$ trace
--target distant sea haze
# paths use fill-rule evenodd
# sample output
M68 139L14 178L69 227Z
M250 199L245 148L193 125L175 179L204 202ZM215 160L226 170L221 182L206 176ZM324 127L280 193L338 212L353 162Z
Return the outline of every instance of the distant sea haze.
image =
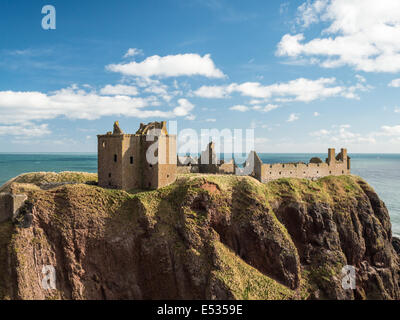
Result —
M348 154L351 158L352 173L360 176L366 180L377 192L388 208L391 218L394 234L400 237L400 154ZM20 174L29 172L46 171L56 172L65 171L70 171L97 172L97 153L79 153L19 154L10 154L0 153L0 185L4 184L8 180ZM316 156L324 160L328 154L267 154L259 153L258 155L264 163L308 162L311 158ZM235 156L237 163L242 163L247 158L244 156ZM233 157L227 155L221 158L228 160Z

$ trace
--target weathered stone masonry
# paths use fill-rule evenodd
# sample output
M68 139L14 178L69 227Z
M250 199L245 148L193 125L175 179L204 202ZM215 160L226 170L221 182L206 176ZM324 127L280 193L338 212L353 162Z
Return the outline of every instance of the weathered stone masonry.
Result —
M118 122L115 122L113 133L109 132L105 135L98 135L98 173L99 185L103 187L128 190L135 189L156 189L172 183L176 180L177 157L176 159L176 136L167 134L166 122L153 122L147 125L142 124L136 134L124 134L120 128ZM158 161L154 163L147 161L146 153L154 150L153 155L158 157Z
M142 124L136 134L124 134L116 121L113 133L109 132L105 135L98 135L98 168L99 186L126 190L137 189L156 189L173 183L176 179L177 172L184 173L234 174L241 171L236 165L234 161L227 162L217 159L214 142L209 143L206 150L202 152L200 159L189 157L177 157L176 136L168 134L165 121L163 122L153 122L146 125ZM312 158L309 163L290 163L264 164L255 151L251 152L246 163L245 173L254 177L263 183L281 178L298 178L315 179L326 176L333 175L337 176L350 174L350 158L345 148L336 156L335 149L328 149L328 157L324 162L318 158ZM158 163L149 163L147 153L158 155Z
M347 154L347 149L341 149L341 151L335 158L335 149L328 149L328 157L325 162L319 161L310 161L310 163L288 163L268 164L264 164L256 153L254 151L250 156L254 162L254 167L253 176L261 182L265 183L269 181L281 178L297 178L316 179L322 177L331 175L334 176L345 175L350 174L350 158Z

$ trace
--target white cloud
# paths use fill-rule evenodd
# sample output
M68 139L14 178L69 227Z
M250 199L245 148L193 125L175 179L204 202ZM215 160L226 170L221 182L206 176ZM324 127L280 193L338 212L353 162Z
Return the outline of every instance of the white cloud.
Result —
M400 79L395 79L391 81L388 85L389 87L393 87L397 88L400 87Z
M245 112L249 110L250 109L246 106L242 105L237 105L230 107L230 111L231 110L242 112Z
M319 112L315 112L313 113L314 117L316 117L320 116L320 113Z
M395 107L394 110L395 113L400 113L400 107Z
M152 110L147 108L159 104L155 97L130 97L125 95L105 96L93 91L86 91L81 89L76 86L68 87L48 94L40 92L28 92L0 91L0 123L9 124L15 124L30 121L37 121L51 119L58 117L65 117L71 119L79 119L94 120L103 116L122 115L129 117L144 118L158 117L167 118L173 118L187 115L189 111L193 109L193 105L185 99L178 100L179 106L172 110Z
M144 52L140 49L135 48L132 48L128 49L128 50L124 56L124 58L133 57L137 56L138 55L142 55L143 53Z
M357 78L359 82L364 83L366 82L366 78L360 75L356 74L355 77Z
M15 125L0 125L0 136L7 135L14 136L37 137L38 137L50 134L51 132L48 128L48 124L43 124L37 125L33 123L27 122L26 123Z
M101 95L122 95L133 96L138 95L138 90L135 86L131 86L118 84L119 85L107 85L100 90Z
M278 45L277 55L291 57L299 59L310 58L317 58L312 62L317 63L326 68L332 68L347 65L366 72L400 72L400 0L318 0L306 2L298 8L299 17L297 21L302 23L303 27L308 27L314 23L328 24L327 28L323 29L320 36L307 41L302 33L284 35Z
M217 120L213 118L209 118L211 119L207 119L204 121L209 122L216 122Z
M196 118L196 116L192 114L191 114L187 116L186 115L185 119L191 121L195 120Z
M350 99L358 98L357 91L365 91L370 88L359 83L355 85L348 87L336 85L336 78L321 78L316 80L312 80L304 78L300 78L284 83L277 83L270 85L263 85L258 82L248 82L240 84L233 83L225 86L203 86L193 93L198 96L208 98L227 98L232 92L237 92L244 96L255 98L252 102L256 102L260 99L268 100L273 98L277 101L298 101L307 102L330 97L341 96Z
M384 126L380 129L382 129L381 135L388 136L400 136L400 125L396 125L398 126Z
M310 133L310 135L316 137L327 136L330 132L328 130L322 129L321 130L315 131Z
M264 112L269 112L280 107L279 105L269 104L267 105L263 108L260 110Z
M309 1L303 3L298 9L298 13L297 22L298 23L303 25L303 27L307 27L310 25L319 21L319 16L324 9L325 9L328 2L329 1L323 0L317 0L313 2Z
M359 144L376 144L376 137L380 134L371 132L367 134L362 134L350 131L351 126L347 124L343 124L345 125L333 126L331 130L322 129L317 131L311 132L309 134L314 137L321 141L323 141L327 144L333 144L345 146Z
M178 100L178 105L174 110L174 114L177 116L188 116L191 110L192 111L194 109L194 105L187 100L187 99L182 98Z
M204 98L226 98L230 96L228 95L234 91L235 84L231 84L233 85L223 86L203 86L198 89L194 92L194 95Z
M197 54L180 54L176 55L170 55L162 57L157 55L146 58L143 62L134 62L108 65L106 69L113 72L117 72L124 75L144 77L150 77L154 76L163 77L192 76L198 75L210 78L222 78L225 76L222 71L216 68L209 54L203 56L203 57Z
M288 122L293 122L298 120L299 118L298 114L293 113L291 114L290 115L287 121Z

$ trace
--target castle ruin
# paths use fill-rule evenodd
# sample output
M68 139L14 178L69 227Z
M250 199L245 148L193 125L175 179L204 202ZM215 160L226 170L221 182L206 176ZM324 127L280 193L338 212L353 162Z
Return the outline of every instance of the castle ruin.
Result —
M125 134L120 128L118 122L115 122L113 133L109 132L104 135L98 135L98 180L101 187L129 190L134 189L157 189L170 184L176 180L177 165L176 136L168 134L165 121L163 122L153 122L146 125L141 124L139 130L134 134Z
M335 149L331 148L328 151L328 158L326 158L325 162L318 158L312 158L309 163L286 163L264 164L255 151L248 156L253 166L253 176L258 180L263 183L282 178L296 178L315 179L327 176L333 176L346 175L350 174L350 158L347 154L347 149L341 149L341 151L336 157Z
M114 130L104 135L98 135L98 171L99 187L114 188L127 190L138 189L157 189L169 185L176 180L177 174L194 173L225 174L246 174L252 176L263 183L282 178L296 178L315 179L331 175L337 176L350 174L350 158L347 154L347 149L342 149L337 156L334 149L328 149L328 156L324 162L320 159L315 157L311 159L309 163L286 163L264 164L255 151L251 152L242 169L237 166L233 159L228 162L218 159L213 141L208 144L206 150L202 152L200 158L196 158L189 156L181 157L177 155L176 136L168 134L165 121L161 122L152 122L146 125L142 123L136 134L124 134L116 121L114 125Z

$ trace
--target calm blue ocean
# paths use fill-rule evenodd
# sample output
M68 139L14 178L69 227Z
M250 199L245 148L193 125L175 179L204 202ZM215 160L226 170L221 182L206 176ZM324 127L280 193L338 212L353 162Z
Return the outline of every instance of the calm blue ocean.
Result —
M352 173L361 176L373 186L381 198L386 204L389 210L393 227L393 233L400 236L400 154L350 154L352 161ZM66 171L74 171L97 172L97 154L93 153L83 154L60 153L54 154L0 154L0 185L12 178L22 173L40 171L51 171L55 172ZM258 154L264 163L295 162L300 161L307 162L312 156L317 156L322 159L326 159L326 154ZM238 164L244 159L237 159Z

